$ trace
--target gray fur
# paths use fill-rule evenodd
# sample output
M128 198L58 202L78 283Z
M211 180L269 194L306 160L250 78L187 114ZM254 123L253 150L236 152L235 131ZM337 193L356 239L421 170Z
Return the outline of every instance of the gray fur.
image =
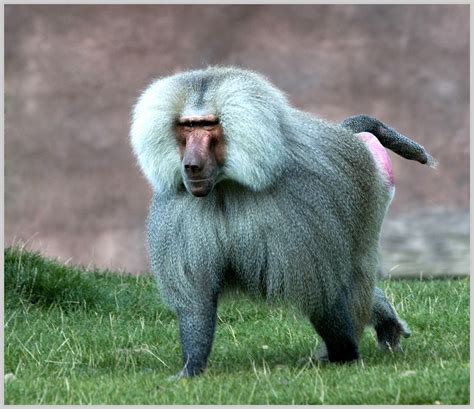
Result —
M131 134L132 145L142 169L155 191L148 220L148 241L151 260L163 297L178 315L183 352L183 375L192 376L205 369L214 333L217 298L227 287L236 285L254 294L262 294L269 299L284 298L294 303L308 316L328 347L330 361L350 361L358 358L358 340L365 326L371 321L377 262L377 252L380 230L391 196L367 148L350 130L315 118L290 106L283 94L259 74L234 68L210 68L178 74L155 81L142 95L134 110ZM214 188L206 197L197 198L185 191L180 170L181 165L173 130L175 122L187 110L198 110L218 117L223 128L227 147L226 160Z

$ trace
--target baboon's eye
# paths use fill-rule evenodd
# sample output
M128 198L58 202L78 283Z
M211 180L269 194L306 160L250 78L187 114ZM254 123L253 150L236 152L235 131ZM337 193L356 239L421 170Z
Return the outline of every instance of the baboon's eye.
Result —
M189 122L185 122L180 125L184 127L184 128L190 130L188 129L193 129L195 127L195 123L190 121Z
M213 128L217 125L219 124L219 120L216 118L206 119L208 118L200 119L202 118L198 118L196 119L186 119L178 121L178 126L180 126L186 129L193 129L197 127L208 129L208 130Z

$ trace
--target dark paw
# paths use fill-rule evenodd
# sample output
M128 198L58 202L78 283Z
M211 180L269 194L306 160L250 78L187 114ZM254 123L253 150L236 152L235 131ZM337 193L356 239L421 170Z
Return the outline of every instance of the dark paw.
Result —
M185 365L177 374L173 375L168 378L169 381L178 381L181 379L186 378L190 378L198 375L204 372L206 368L201 366L198 367L194 366L187 366Z
M340 365L345 364L351 364L356 363L359 359L358 353L357 355L351 354L347 354L349 355L339 356L335 356L329 357L329 363L334 364Z
M388 323L377 328L378 347L384 350L394 351L402 351L400 344L400 338L402 337L406 338L410 337L411 333L406 323L402 319L397 321Z
M405 321L401 320L399 320L400 329L401 335L405 338L406 338L410 337L411 333L411 332L408 326Z
M349 342L342 344L327 344L328 358L330 363L342 364L346 364L356 362L359 358L358 346L353 342Z

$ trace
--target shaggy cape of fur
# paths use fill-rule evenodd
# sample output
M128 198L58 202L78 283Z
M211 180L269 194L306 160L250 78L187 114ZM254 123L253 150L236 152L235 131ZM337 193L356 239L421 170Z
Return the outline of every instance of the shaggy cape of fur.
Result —
M154 188L155 193L148 222L150 256L164 297L174 309L195 314L203 306L203 302L231 284L268 297L282 296L294 302L310 317L326 316L337 299L347 298L359 333L368 321L377 264L377 249L381 225L391 197L369 151L359 139L343 127L325 122L291 107L283 94L257 73L231 68L212 68L179 74L155 81L142 95L134 109L131 136L132 145L144 173ZM227 149L226 160L213 191L205 198L195 198L184 189L180 168L181 164L174 132L175 125L181 114L192 108L217 115L222 126Z

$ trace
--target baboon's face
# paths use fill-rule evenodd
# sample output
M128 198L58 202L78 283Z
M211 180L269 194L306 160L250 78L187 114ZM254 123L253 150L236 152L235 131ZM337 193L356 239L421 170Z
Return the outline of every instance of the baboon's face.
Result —
M286 133L282 129L287 126L291 116L285 96L264 78L254 73L243 70L222 67L181 73L157 80L141 95L134 109L131 131L131 142L141 168L156 192L175 194L182 191L183 184L191 195L203 197L210 194L214 186L224 180L255 192L261 192L276 183L281 174L286 155Z
M185 187L193 195L199 197L207 196L212 190L215 184L221 167L223 166L225 158L225 147L222 127L219 122L218 118L214 115L201 115L197 116L182 116L179 120L176 129L176 136L178 143L181 160L181 171Z

